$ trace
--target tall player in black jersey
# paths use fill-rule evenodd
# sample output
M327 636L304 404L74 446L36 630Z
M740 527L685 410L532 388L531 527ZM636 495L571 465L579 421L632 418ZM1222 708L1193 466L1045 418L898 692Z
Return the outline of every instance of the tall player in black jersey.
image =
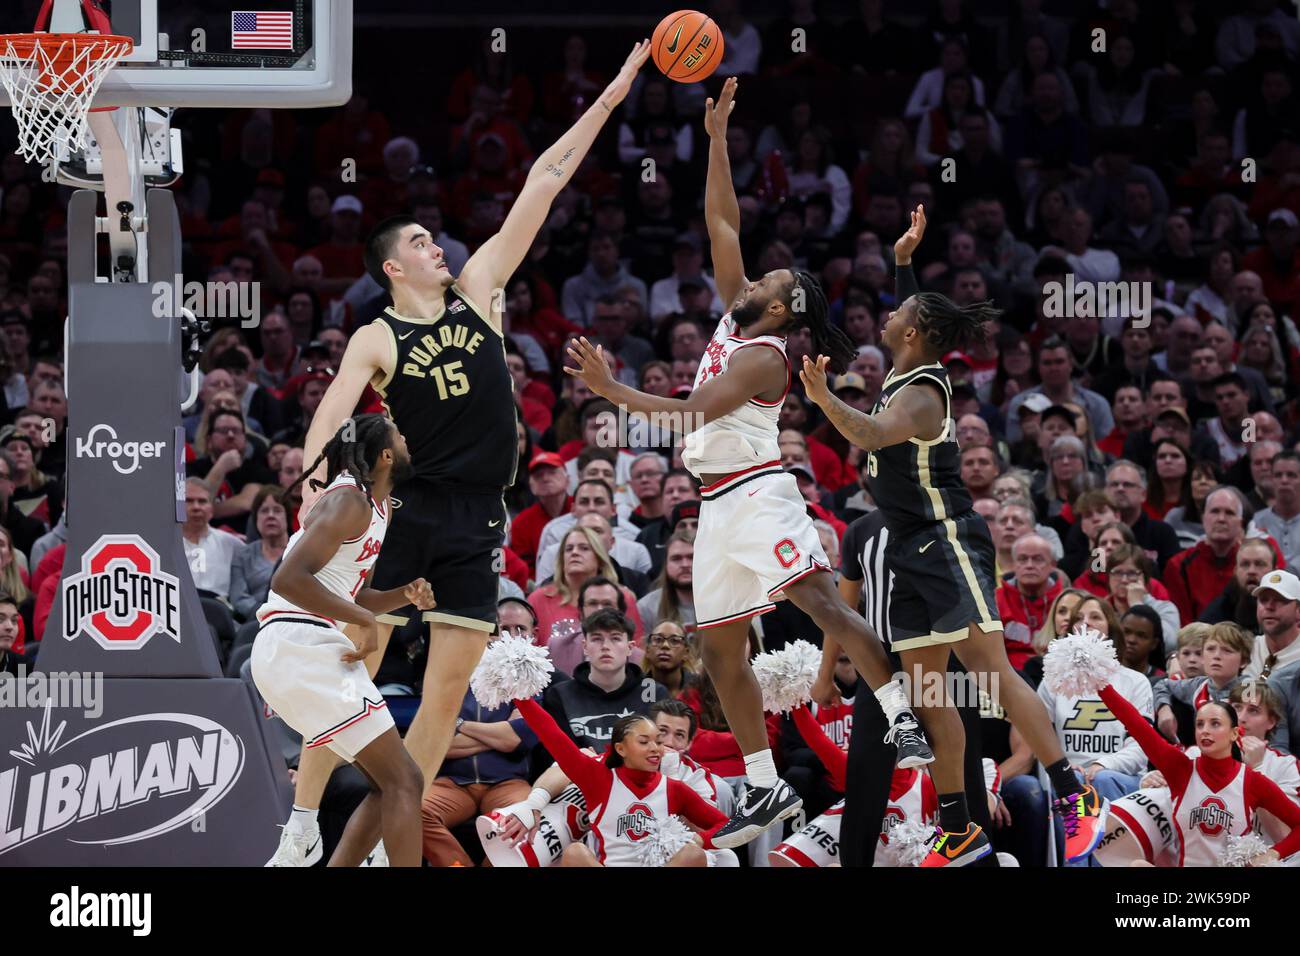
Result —
M635 45L619 73L581 118L536 160L499 233L480 246L454 278L432 236L411 217L393 217L377 225L366 244L366 271L392 295L393 304L382 317L355 333L314 418L305 443L304 457L310 461L353 411L367 384L373 384L408 444L416 476L393 489L393 519L374 572L373 588L385 589L421 576L430 583L438 606L422 615L428 626L428 656L421 704L404 740L424 775L426 787L444 760L470 676L495 628L499 573L507 514L502 492L514 478L517 452L516 413L502 335L503 289L532 244L556 196L570 182L602 127L625 96L649 53L648 40ZM303 755L295 795L296 809L317 808L334 760L314 750ZM393 627L408 623L403 615L384 615L367 663L374 674ZM337 865L358 864L380 835L376 827L367 846L341 846L332 860Z
M1089 854L1104 832L1103 806L1095 790L1074 777L1045 707L1031 688L1009 665L994 596L995 554L985 521L972 509L972 501L961 480L949 381L940 357L953 349L966 349L985 334L984 323L996 314L987 302L960 308L941 294L919 292L909 261L926 228L923 206L912 212L910 229L896 242L896 293L899 304L880 333L895 362L870 416L843 403L827 390L827 357L805 358L801 376L809 396L844 436L869 453L868 478L870 494L884 513L890 537L885 560L895 576L889 611L891 645L900 655L909 674L920 668L924 679L942 678L952 652L973 675L986 675L1010 718L1049 773L1067 836L1066 857L1073 861ZM964 795L963 756L965 739L961 720L949 700L944 707L917 709L937 757L931 771L940 799L940 829L923 866L962 866L992 852L987 836L970 819Z

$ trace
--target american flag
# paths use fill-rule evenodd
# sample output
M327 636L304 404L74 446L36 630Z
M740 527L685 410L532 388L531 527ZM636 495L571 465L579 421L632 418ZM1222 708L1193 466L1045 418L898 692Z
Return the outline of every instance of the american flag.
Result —
M232 49L293 49L293 13L242 11L233 11L232 16Z

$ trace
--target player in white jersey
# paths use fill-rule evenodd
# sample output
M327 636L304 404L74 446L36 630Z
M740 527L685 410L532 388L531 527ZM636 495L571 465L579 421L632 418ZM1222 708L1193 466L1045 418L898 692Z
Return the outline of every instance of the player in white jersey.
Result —
M376 616L410 603L432 609L434 596L422 578L402 588L376 592L365 585L381 548L391 515L390 489L409 471L411 462L404 439L392 422L381 415L363 415L346 422L321 453L327 468L325 482L314 481L315 489L324 489L290 540L273 578L268 599L256 614L261 625L250 658L253 679L267 704L303 737L305 750L328 748L359 767L372 784L372 790L351 817L332 864L373 848L380 827L392 866L420 865L422 773L405 749L383 699L362 663L378 642ZM300 865L309 859L303 831L292 816L270 865ZM340 630L343 623L360 626L360 636L353 642ZM303 472L311 475L319 461Z
M837 594L826 556L794 478L781 469L776 418L792 380L784 336L795 328L808 328L815 352L831 356L833 370L843 373L857 352L846 335L829 322L827 300L814 276L781 268L752 281L745 277L739 241L739 210L730 175L725 134L737 84L727 79L716 107L708 101L704 122L711 139L705 210L719 295L731 306L716 329L700 367L694 391L684 400L649 395L616 382L601 350L583 338L571 345L569 374L580 376L594 392L635 414L650 416L652 421L682 423L674 430L688 434L682 463L704 483L696 545L694 590L697 625L703 633L703 658L745 760L748 785L741 806L714 842L731 849L755 838L775 822L797 813L802 800L778 777L767 740L759 688L746 659L751 618L769 611L783 595L808 614L827 637L842 646L875 693L889 726L887 740L898 745L900 766L917 767L934 759L880 645L862 620Z

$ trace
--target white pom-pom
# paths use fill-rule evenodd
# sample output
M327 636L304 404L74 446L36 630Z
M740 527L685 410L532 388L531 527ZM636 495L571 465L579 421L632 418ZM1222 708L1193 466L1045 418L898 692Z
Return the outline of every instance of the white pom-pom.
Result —
M909 818L891 829L888 836L890 846L894 848L900 867L919 867L927 855L937 832L935 826L914 818Z
M1256 833L1250 832L1243 835L1227 837L1224 848L1217 861L1216 866L1231 868L1245 868L1257 857L1273 849ZM1266 865L1274 866L1278 864L1273 862Z
M470 685L476 699L485 708L498 708L519 699L528 699L537 695L549 685L554 668L546 648L534 644L522 637L504 637L489 644L470 679Z
M663 867L682 849L693 842L695 834L678 815L672 815L661 821L655 818L647 818L648 835L639 843L638 854L640 865L644 867Z
M1049 691L1063 697L1089 696L1096 693L1098 689L1109 684L1120 669L1113 642L1096 630L1081 624L1070 635L1056 639L1050 644L1043 663L1043 680Z
M772 713L785 712L806 704L811 698L811 689L817 677L821 662L821 651L807 641L797 640L779 650L758 655L750 662L761 689L764 710Z

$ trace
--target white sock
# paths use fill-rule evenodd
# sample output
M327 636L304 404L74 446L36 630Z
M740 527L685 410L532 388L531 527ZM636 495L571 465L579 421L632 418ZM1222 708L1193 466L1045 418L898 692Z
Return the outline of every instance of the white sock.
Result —
M771 788L776 786L779 780L770 750L766 749L760 752L744 756L747 780L756 787Z
M300 833L306 833L318 828L318 809L312 809L301 807L295 804L292 809L291 816L285 828Z
M886 717L888 725L892 726L899 714L909 712L910 706L900 685L894 681L890 681L877 689L874 693Z

